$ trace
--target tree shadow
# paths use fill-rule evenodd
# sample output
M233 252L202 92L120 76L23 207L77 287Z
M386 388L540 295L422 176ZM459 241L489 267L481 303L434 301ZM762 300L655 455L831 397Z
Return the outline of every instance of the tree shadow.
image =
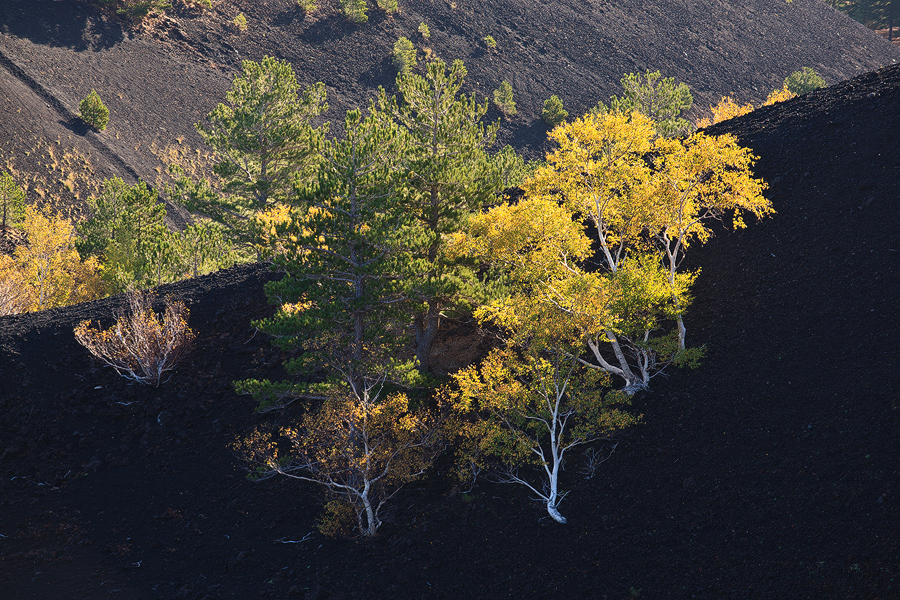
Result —
M0 5L0 29L7 35L29 40L36 44L57 47L69 48L75 51L98 50L109 48L121 43L125 39L126 33L121 22L112 16L103 14L99 8L86 3L80 3L73 0L4 0Z
M93 129L79 117L74 117L67 120L59 119L58 123L74 134L80 137L84 137Z

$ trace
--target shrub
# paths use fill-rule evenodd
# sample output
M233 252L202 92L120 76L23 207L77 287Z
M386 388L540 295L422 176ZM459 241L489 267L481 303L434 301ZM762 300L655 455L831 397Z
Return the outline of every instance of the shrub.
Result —
M74 331L77 341L103 362L116 370L119 375L142 384L158 386L162 383L164 374L172 370L188 351L196 335L187 326L188 310L183 303L166 300L165 312L162 321L153 310L150 299L140 291L127 294L129 314L118 316L115 326L105 331L93 327L90 320L81 321Z
M511 84L505 80L501 82L501 83L498 89L493 91L493 96L494 102L497 106L505 115L510 116L515 115L517 111L513 95L513 90Z
M239 13L231 22L236 28L242 32L246 32L248 27L248 21L243 13Z
M316 10L318 7L315 0L296 0L299 7L306 13L310 13Z
M104 131L109 121L109 111L95 90L92 90L88 96L82 100L79 106L79 115L82 120L89 125L96 131Z
M389 14L399 12L398 0L376 0L378 7L384 11Z
M559 125L565 121L568 116L568 112L564 109L562 101L555 95L553 95L543 103L542 118L546 123L552 127Z
M348 20L354 23L360 24L368 22L367 9L365 0L341 0L342 11Z
M823 88L827 86L826 82L817 74L815 70L809 67L804 67L803 69L795 72L788 76L784 81L784 87L796 95L801 95L817 89Z
M490 35L483 37L483 40L488 48L492 50L497 48L497 44L496 40L491 36Z
M416 49L410 40L405 37L400 37L393 46L392 57L392 62L400 74L404 74L409 73L416 64Z
M422 36L423 38L428 39L430 38L430 31L428 25L423 22L419 24L418 31Z

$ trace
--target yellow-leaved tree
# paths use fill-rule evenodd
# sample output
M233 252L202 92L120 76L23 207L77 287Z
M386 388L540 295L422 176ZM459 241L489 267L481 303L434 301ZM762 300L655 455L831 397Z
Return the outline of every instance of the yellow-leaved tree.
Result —
M648 388L650 377L672 361L692 362L698 355L686 350L683 314L690 302L689 290L697 274L677 271L685 250L690 243L703 243L712 235L707 222L732 213L734 226L744 226L742 216L748 212L760 218L773 210L761 193L766 184L752 176L753 155L729 136L712 137L698 132L686 139L658 137L652 121L638 113L590 114L552 130L550 136L560 147L547 156L547 164L523 185L529 199L518 207L499 207L473 221L470 236L483 239L466 241L467 250L493 263L510 263L504 254L525 255L523 270L542 263L531 246L514 248L517 228L538 227L524 224L529 219L545 220L555 206L567 213L557 217L577 229L575 235L585 235L578 222L588 221L599 246L599 265L587 270L579 261L586 259L560 247L558 272L537 285L533 279L523 286L530 303L540 298L566 313L594 358L589 365L623 379L628 392ZM504 244L505 250L489 255L483 249ZM677 323L677 331L666 332L666 321ZM492 317L503 325L499 311Z
M5 287L15 292L15 299L9 303L15 312L27 312L40 311L94 299L101 296L103 287L99 274L99 263L93 258L82 261L75 247L75 230L71 221L51 212L28 206L25 210L25 217L20 228L26 235L27 243L18 247L12 256L0 255L0 294Z
M352 390L332 388L319 408L308 412L297 427L283 427L275 434L258 430L233 446L252 468L251 478L262 479L280 475L320 484L355 515L358 535L373 538L382 524L382 508L404 485L424 473L442 447L439 423L430 412L413 410L406 395L401 393L384 394L384 379L361 381L360 387ZM341 529L330 522L330 530Z
M478 257L508 272L510 294L476 310L478 320L496 323L508 334L506 349L492 351L480 367L472 366L454 375L455 387L447 393L451 405L460 416L457 431L463 464L479 469L492 466L498 481L525 485L542 500L550 516L559 523L567 522L557 509L561 498L559 479L566 454L574 448L604 438L638 419L621 409L629 400L628 395L609 391L609 374L591 367L580 358L586 335L594 335L616 326L623 296L610 275L584 272L580 264L591 255L591 243L571 211L548 198L526 198L514 205L505 204L471 219L469 233L453 236L449 250ZM520 470L520 466L537 465L541 483Z

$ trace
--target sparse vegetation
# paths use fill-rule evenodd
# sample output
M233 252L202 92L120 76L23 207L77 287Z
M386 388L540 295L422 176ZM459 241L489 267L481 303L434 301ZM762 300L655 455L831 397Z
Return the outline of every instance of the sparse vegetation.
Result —
M296 0L297 4L304 12L308 14L314 12L318 7L317 0Z
M421 22L418 27L418 31L421 36L425 39L430 39L430 32L429 28L427 24L423 22Z
M495 39L490 35L483 37L483 40L488 49L493 50L497 48L497 43Z
M416 66L416 49L412 42L407 37L400 37L394 44L392 52L392 62L400 74L405 74L411 71Z
M557 95L553 95L543 103L542 118L549 126L554 127L564 122L570 114L563 108L563 104Z
M79 115L81 119L95 130L99 132L105 130L109 121L110 112L94 89L79 104Z
M517 112L514 100L513 90L511 84L505 80L501 82L501 83L498 89L493 91L493 99L496 106L507 116L513 116Z
M157 387L164 382L166 374L173 370L190 349L196 336L187 325L189 312L183 303L167 300L162 320L153 310L150 297L140 292L127 293L127 313L120 315L112 328L105 330L92 326L91 321L82 321L74 330L76 340L105 364L113 368L121 376L136 382Z

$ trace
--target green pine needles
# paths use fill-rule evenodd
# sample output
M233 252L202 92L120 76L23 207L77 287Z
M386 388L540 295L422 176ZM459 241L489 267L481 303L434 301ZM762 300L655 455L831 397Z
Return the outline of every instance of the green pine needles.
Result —
M341 9L345 16L351 23L362 24L368 22L367 6L365 0L341 0Z
M82 120L96 131L103 131L108 126L110 111L104 104L95 90L92 90L88 96L82 100L79 106L79 115Z
M415 66L417 61L416 54L416 50L412 42L407 37L400 37L393 46L392 57L392 62L397 69L399 74L408 74Z
M555 94L543 103L542 118L549 126L554 127L560 125L565 121L569 114L564 108L561 100Z
M501 82L501 83L498 89L494 90L493 95L493 99L496 106L503 112L505 116L512 116L517 113L516 106L513 95L513 90L511 84L505 80Z
M796 95L800 95L822 88L827 87L825 80L819 76L815 70L810 67L804 67L804 68L789 75L784 81L784 87Z

